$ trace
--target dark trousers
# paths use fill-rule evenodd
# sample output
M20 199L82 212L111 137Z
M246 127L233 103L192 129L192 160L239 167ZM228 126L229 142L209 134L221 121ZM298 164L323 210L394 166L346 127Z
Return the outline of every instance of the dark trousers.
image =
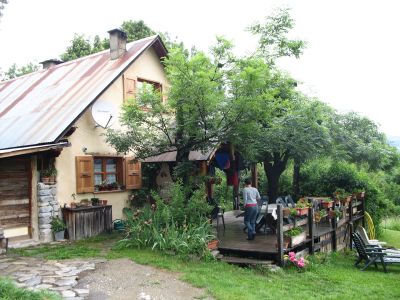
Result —
M248 206L250 207L245 207L245 215L244 220L245 224L247 227L248 239L253 239L256 232L255 227L256 220L258 212L258 207L256 206Z

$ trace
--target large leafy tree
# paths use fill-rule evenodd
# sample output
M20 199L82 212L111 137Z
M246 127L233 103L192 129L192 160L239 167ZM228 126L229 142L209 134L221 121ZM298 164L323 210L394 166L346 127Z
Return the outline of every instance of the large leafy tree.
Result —
M186 182L191 168L189 160L189 153L193 150L206 150L221 141L225 141L232 132L245 110L243 98L238 91L244 89L239 77L245 80L246 74L233 72L233 57L231 52L232 44L220 37L216 45L212 50L209 56L202 52L194 50L190 52L180 47L173 49L165 61L167 75L170 82L170 88L167 93L168 101L164 102L161 96L150 89L146 88L139 92L136 98L124 105L122 121L126 131L118 131L110 130L107 135L108 141L120 151L133 150L139 158L146 157L172 150L177 150L177 165L175 171L176 176Z
M74 38L71 40L71 44L67 47L66 51L61 56L62 61L67 61L79 58L91 54L96 53L109 48L109 39L107 38L101 39L97 34L92 41L84 35L75 34ZM142 21L134 21L130 20L128 21L124 21L121 26L121 29L127 33L127 41L129 42L150 36L156 33Z
M330 130L335 146L332 153L332 157L340 158L361 165L366 165L371 171L380 169L385 170L389 170L399 162L399 157L397 149L389 145L384 133L380 132L376 123L369 119L354 112L343 114L336 114L332 120Z
M37 71L39 68L39 66L31 62L23 66L19 67L14 63L5 73L4 71L4 76L3 80L7 80L11 79L30 73Z

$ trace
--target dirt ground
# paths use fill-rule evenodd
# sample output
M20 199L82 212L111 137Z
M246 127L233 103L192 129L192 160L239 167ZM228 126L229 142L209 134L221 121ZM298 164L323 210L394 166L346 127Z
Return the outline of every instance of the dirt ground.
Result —
M76 288L90 289L90 293L88 299L104 300L113 299L124 300L122 299L157 300L165 300L169 299L173 300L204 299L213 299L208 295L206 290L196 288L178 279L179 275L171 272L137 264L128 259L115 259L96 265L96 269L81 275Z

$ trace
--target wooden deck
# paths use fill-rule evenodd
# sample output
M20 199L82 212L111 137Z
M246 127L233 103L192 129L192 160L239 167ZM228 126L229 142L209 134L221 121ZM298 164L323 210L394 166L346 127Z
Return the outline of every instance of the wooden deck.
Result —
M244 225L243 217L235 217L239 213L236 211L229 211L231 212L226 212L224 216L226 226L225 231L220 220L219 229L217 232L215 219L213 224L215 229L216 234L220 242L218 248L221 253L229 252L230 253L237 254L245 252L250 256L271 258L271 254L273 256L277 255L277 250L276 246L277 238L275 234L269 233L265 234L262 227L261 232L256 234L255 239L250 241L246 240L247 236L247 232L243 231Z
M303 251L312 254L317 251L328 252L343 249L347 245L351 245L349 238L353 229L353 222L361 218L362 215L353 217L351 213L346 215L337 222L326 217L319 223L313 223L313 210L309 209L309 217L301 217L291 218L289 223L282 218L281 206L279 210L276 230L267 230L266 234L263 227L256 235L254 240L247 241L247 234L244 230L244 222L243 217L237 217L241 211L232 211L224 213L225 229L223 227L221 218L219 221L219 227L217 231L216 219L213 223L215 234L219 240L218 250L221 254L235 257L236 261L239 257L246 258L265 259L272 260L282 265L283 254L292 251L298 252ZM307 234L306 240L298 244L293 248L284 249L283 246L278 250L278 239L283 237L283 233L295 226L301 226Z

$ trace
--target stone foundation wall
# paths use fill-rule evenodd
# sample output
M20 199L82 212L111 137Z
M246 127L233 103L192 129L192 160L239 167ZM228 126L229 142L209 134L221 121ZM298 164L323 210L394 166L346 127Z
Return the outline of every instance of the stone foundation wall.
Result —
M38 211L39 235L39 240L42 242L48 242L53 241L53 236L50 223L53 217L60 217L60 207L56 197L57 193L57 187L55 183L50 185L42 183L38 183L37 187Z

